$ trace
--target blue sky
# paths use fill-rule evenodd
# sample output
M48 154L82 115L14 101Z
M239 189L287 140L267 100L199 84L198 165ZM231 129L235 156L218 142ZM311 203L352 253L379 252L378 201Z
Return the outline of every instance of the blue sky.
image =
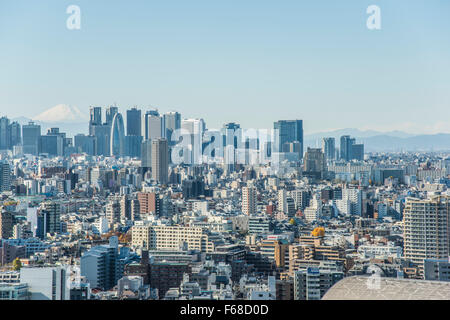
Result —
M116 1L110 0L41 0L37 1L1 0L0 5L0 115L32 117L58 104L74 105L87 114L89 105L107 105L116 103L122 110L135 105L145 110L151 106L158 107L160 111L179 110L183 117L204 117L209 128L216 128L228 121L236 121L248 128L271 128L273 120L303 118L306 133L351 127L387 131L396 129L414 133L450 132L450 1L444 0L369 0L316 0L312 1L288 0L271 1L263 0L166 0L162 1L142 0ZM81 30L70 31L66 27L66 8L73 3L81 8ZM368 30L366 8L373 3L381 7L382 29L378 31Z

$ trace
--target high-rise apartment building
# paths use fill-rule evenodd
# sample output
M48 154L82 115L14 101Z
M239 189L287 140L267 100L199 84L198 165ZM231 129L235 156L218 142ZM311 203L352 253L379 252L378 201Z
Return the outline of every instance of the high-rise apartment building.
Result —
M287 193L286 189L280 189L277 196L278 198L278 205L277 207L279 212L287 213Z
M164 184L168 183L168 170L169 162L168 147L168 143L167 139L161 138L157 139L153 139L151 145L152 143L151 149L152 179L156 181L156 182L160 184Z
M337 200L336 199L336 204L338 211L342 214L356 215L361 216L362 212L362 191L358 189L354 188L343 188L342 191L342 198Z
M4 160L0 160L0 193L5 191L9 191L11 188L11 169L8 161Z
M145 169L145 171L147 171L151 168L152 164L152 141L150 140L146 140L142 142L141 147L141 167Z
M159 194L152 192L140 192L142 193L138 193L137 198L139 202L140 214L142 215L153 214L157 216L160 214L161 201L159 195Z
M157 289L158 291L159 298L162 299L165 297L166 293L169 289L179 287L183 280L183 276L186 274L191 274L191 267L189 263L185 263L165 261L158 261L150 263L149 269L150 277L149 275L150 286Z
M314 267L309 267L306 269L295 272L294 281L294 300L320 300L325 294L335 283L344 278L344 274L341 272L326 270Z
M108 200L108 201L105 208L106 212L106 219L107 217L109 223L112 224L116 223L120 221L121 209L120 198L118 197L113 197Z
M449 197L441 196L436 196L426 199L407 198L403 214L404 242L404 256L411 261L419 266L419 270L423 271L423 264L425 259L447 259L450 255L449 249L450 247L450 201Z
M70 300L70 290L67 279L69 276L65 267L24 267L20 269L20 283L28 285L30 296L30 300Z
M257 192L256 188L252 186L247 186L249 187L243 187L242 190L242 212L246 215L253 215L257 213L256 203L257 197Z
M294 198L295 207L296 205L296 210L303 210L307 207L309 206L311 197L311 192L307 190L303 190L299 189L298 190L294 190L290 191L290 197Z
M335 142L335 138L331 137L327 138L323 138L322 149L323 152L325 156L326 160L335 160L336 154Z
M80 262L81 272L81 276L87 277L86 278L92 288L98 288L102 290L109 290L115 286L123 274L123 268L121 268L118 253L118 249L116 245L114 245L114 241L117 241L117 237L110 237L110 245L104 245L93 247L82 255Z
M60 203L53 201L48 201L41 204L42 213L44 214L44 224L45 222L44 234L49 233L57 233L61 232L61 218L60 220L61 212L61 207Z
M0 211L0 239L8 239L13 236L13 231L14 217L12 213L7 211Z

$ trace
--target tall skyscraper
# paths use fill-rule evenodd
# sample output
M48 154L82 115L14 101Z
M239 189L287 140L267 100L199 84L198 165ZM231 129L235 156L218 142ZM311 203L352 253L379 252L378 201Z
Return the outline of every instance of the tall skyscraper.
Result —
M41 126L39 125L34 124L34 122L29 122L29 124L22 127L23 133L22 132L23 140L23 153L25 154L38 155L40 147Z
M48 233L57 233L61 232L61 222L60 218L61 214L61 207L60 203L53 201L48 201L41 204L42 212L44 213L45 227L45 234Z
M113 122L115 115L118 114L118 107L114 106L110 106L106 108L106 114L105 121L106 124L111 126Z
M102 112L101 107L90 107L90 114L89 129L89 133L90 135L94 135L93 128L93 126L98 126L102 125Z
M166 132L165 135L169 143L169 147L177 143L173 141L172 140L172 133L181 128L181 114L177 112L173 111L175 112L169 112L165 114L164 115L164 124Z
M157 110L151 110L146 112L143 119L144 123L144 140L149 140L156 139L164 137L165 132L164 127L164 123L163 118L162 118Z
M90 111L89 134L90 136L94 136L96 140L96 155L111 156L111 132L112 124L114 117L116 113L117 107L109 107L107 111L107 118L105 123L102 123L102 111L101 107L91 107Z
M223 144L223 154L226 166L228 171L234 171L237 160L237 148L243 148L242 143L242 132L239 124L235 123L228 123L223 126L222 130Z
M63 133L59 132L59 128L52 128L48 130L47 135L40 136L40 148L39 153L46 154L53 156L64 156L64 143L66 135Z
M95 155L99 155L110 156L111 148L111 126L107 125L95 125L97 126L93 126L93 136L95 136L96 140L97 154Z
M150 167L151 169L152 150L152 147L151 140L145 140L147 141L143 141L141 147L141 167L146 169L144 170L147 171Z
M283 148L286 143L298 142L301 144L300 149L300 158L303 158L304 143L303 138L303 120L281 120L274 123L274 129L275 133L274 140L274 150L272 151L279 152L283 152Z
M0 192L9 191L11 187L11 169L9 163L5 160L0 160Z
M95 136L87 136L83 134L79 134L74 137L75 142L75 146L76 152L80 152L85 153L89 155L96 155L97 153L97 140Z
M142 133L142 127L141 110L135 108L131 108L133 109L127 110L127 126L126 130L127 134L125 138L125 152L124 152L126 156L135 157L141 157L141 145L143 140Z
M112 143L112 127L118 108L114 106L112 107L108 107L106 113L106 119L105 123L102 123L102 112L101 107L91 107L91 115L89 125L89 135L95 137L96 141L96 155L110 156L113 148ZM124 148L124 143L120 144L119 145L118 134L113 141L117 142L114 148L117 151L120 147ZM123 120L121 116L121 121L119 118L116 123L116 130L117 128L118 122L121 122L123 128ZM118 130L114 131L119 134ZM120 131L124 133L124 129Z
M125 155L131 157L140 157L142 152L141 150L143 138L139 136L130 135L125 137Z
M327 138L323 138L323 144L322 149L325 156L326 160L335 160L336 153L335 144L335 138L331 137Z
M306 173L315 174L317 178L322 179L326 170L326 165L325 156L321 149L315 148L309 148L309 146L305 155L304 164L304 170Z
M206 125L203 119L183 119L181 122L181 128L183 131L183 142L187 149L183 151L183 159L186 164L199 164L202 162L202 158L203 144L202 146L203 139L203 135L206 129Z
M361 161L364 160L364 144L353 144L352 147L352 159Z
M160 184L166 184L168 181L168 167L169 163L168 152L168 144L167 139L163 138L158 139L153 139L151 143L151 150L152 178Z
M12 150L14 146L21 144L21 127L18 122L14 122L10 123L10 120L6 117L0 117L0 150Z
M1 117L0 120L0 150L5 150L9 149L10 135L10 126L9 119L6 117Z
M142 131L141 126L142 122L141 117L141 110L140 110L136 108L131 108L133 109L127 110L127 129L126 127L127 132L127 136L142 136Z
M120 113L116 113L113 118L111 125L111 133L110 135L111 139L110 146L111 148L110 155L117 156L123 156L125 152L125 137L124 124L122 116Z
M340 143L340 159L342 160L349 161L351 158L351 147L354 141L350 136L346 135L347 136L341 136Z
M356 139L351 137L347 135L341 137L340 142L340 159L343 160L347 161L356 160L364 160L364 145L362 144L356 144Z
M247 187L243 187L242 190L242 212L246 215L253 215L257 213L256 202L257 195L257 191L255 187L251 186Z
M13 231L14 217L12 213L7 211L0 211L0 239L7 239L13 236Z
M21 125L17 122L16 123L15 121L10 124L10 146L11 150L14 146L20 145L22 141L21 129Z
M436 196L424 200L413 198L407 198L403 212L404 252L405 258L410 260L418 265L423 274L423 267L424 259L448 259L450 255L450 198L443 196Z

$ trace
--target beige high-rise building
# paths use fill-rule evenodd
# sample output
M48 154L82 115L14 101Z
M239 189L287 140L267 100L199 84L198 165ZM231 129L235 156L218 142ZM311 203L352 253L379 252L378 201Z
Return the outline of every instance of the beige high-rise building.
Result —
M191 250L199 250L203 252L212 252L214 249L214 244L209 240L208 236L201 227L162 226L158 225L137 224L132 227L132 245L138 247L148 250L174 250L176 251L184 249Z
M247 215L251 215L256 214L257 210L256 209L256 200L257 194L256 189L257 188L249 186L251 187L243 187L242 190L242 212Z
M436 196L424 200L413 198L406 198L403 221L404 225L404 257L418 264L421 273L423 273L423 263L424 259L448 259L449 255L450 240L449 236L450 232L450 198L443 196Z

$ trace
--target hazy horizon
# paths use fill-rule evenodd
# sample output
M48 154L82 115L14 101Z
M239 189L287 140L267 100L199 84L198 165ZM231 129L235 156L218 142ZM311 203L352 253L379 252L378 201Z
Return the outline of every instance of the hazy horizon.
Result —
M104 1L75 1L81 10L81 30L68 30L66 8L73 2L44 0L38 3L18 0L0 3L0 114L13 118L22 116L31 118L58 104L75 106L85 113L90 105L101 106L117 104L123 111L135 105L145 111L151 105L163 111L178 110L185 118L204 118L209 128L219 128L226 122L237 122L246 128L271 128L274 121L281 119L304 119L304 131L309 134L346 128L386 132L401 131L413 134L450 133L450 84L447 79L450 72L450 22L445 14L450 8L450 3L442 1L376 1L381 10L382 30L368 30L366 8L375 1L342 1L321 0L309 3L287 0L276 3L269 1L240 1L214 2L203 0L185 2L178 0L160 3L136 0L133 4Z

